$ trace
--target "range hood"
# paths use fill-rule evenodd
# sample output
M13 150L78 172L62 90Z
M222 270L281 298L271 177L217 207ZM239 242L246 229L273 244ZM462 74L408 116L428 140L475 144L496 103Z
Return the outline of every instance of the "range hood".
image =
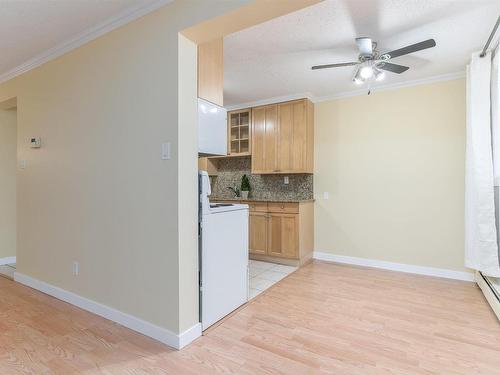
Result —
M227 155L227 113L226 109L198 97L198 150L199 156L206 156Z

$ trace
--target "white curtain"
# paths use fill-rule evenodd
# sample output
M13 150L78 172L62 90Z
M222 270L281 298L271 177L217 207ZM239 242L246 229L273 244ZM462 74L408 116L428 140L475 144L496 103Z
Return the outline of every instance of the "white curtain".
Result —
M492 66L491 89L491 119L492 141L493 163L494 188L496 211L496 219L497 241L499 249L499 258L500 256L500 230L499 226L500 222L500 199L499 195L500 175L500 50L498 45L493 53Z
M494 53L492 64L491 91L491 104L492 126L493 148L494 172L494 183L497 188L500 184L500 74L500 51L498 46Z
M492 70L492 62L490 52L483 58L479 58L479 53L474 53L467 69L467 114L466 153L465 238L465 266L480 271L487 276L500 277L497 231L495 212L493 152L493 144L492 131L498 137L498 127L493 127L492 118L497 119L498 114L495 101L498 101L498 93L492 95L494 90L495 73L498 80L498 70ZM498 64L498 59L493 62Z

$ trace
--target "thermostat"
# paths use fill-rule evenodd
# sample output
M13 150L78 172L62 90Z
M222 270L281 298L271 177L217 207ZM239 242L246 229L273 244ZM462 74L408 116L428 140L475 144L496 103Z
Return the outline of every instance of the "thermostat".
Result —
M30 138L30 144L31 148L40 148L41 146L41 138L39 137L37 138Z

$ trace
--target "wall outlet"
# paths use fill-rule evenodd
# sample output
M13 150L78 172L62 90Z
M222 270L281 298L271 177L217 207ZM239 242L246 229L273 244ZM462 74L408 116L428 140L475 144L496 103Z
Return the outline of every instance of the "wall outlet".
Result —
M284 184L287 185L289 184L289 176L285 176L284 179Z
M73 262L73 274L74 276L78 276L79 274L79 262L75 262L77 261Z
M324 200L328 200L329 198L329 192L324 192L323 194L323 198Z
M167 143L162 143L162 150L161 159L164 160L169 160L171 157L171 151L170 153L171 146L170 142L165 142Z

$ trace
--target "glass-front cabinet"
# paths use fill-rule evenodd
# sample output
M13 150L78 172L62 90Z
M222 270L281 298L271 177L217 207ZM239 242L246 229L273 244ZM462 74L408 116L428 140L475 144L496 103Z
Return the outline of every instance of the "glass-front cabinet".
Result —
M228 113L228 154L231 156L241 156L250 155L251 153L250 145L251 145L250 139L251 135L251 109L241 109L243 110L232 111Z

